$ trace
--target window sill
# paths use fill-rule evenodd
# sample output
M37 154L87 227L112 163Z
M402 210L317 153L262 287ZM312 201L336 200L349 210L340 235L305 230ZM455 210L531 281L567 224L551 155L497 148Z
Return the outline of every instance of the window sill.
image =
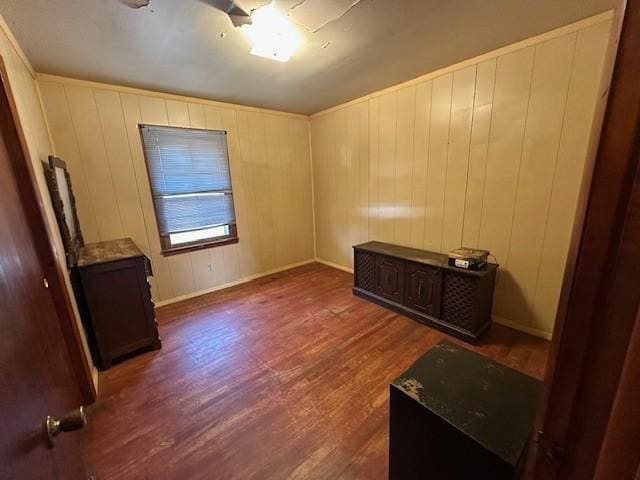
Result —
M225 238L217 240L211 240L195 244L188 244L184 246L171 248L162 250L161 253L164 256L170 256L209 248L238 243L240 239L237 237L230 238Z

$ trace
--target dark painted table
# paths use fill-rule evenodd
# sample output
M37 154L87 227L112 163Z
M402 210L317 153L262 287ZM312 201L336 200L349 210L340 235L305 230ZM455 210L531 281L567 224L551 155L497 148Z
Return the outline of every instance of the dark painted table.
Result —
M541 392L540 381L444 340L425 354L390 385L390 439L389 476L391 480L426 479L432 480L483 479L499 480L517 478L523 463Z

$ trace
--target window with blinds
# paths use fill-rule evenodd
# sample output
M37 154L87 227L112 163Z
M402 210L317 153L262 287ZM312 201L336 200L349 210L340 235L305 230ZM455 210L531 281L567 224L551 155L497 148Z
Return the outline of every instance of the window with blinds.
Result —
M171 253L209 246L238 242L227 146L226 131L221 131L146 125L140 127L153 201L163 253Z

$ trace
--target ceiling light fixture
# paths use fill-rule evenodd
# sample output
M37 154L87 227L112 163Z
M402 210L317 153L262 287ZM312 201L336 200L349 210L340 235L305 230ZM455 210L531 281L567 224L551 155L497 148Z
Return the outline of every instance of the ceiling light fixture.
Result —
M291 56L300 46L301 40L296 28L286 15L279 11L275 6L273 0L270 4L257 8L251 12L251 17L252 23L249 25L245 25L241 28L247 35L252 43L252 47L251 54L283 62L287 62Z

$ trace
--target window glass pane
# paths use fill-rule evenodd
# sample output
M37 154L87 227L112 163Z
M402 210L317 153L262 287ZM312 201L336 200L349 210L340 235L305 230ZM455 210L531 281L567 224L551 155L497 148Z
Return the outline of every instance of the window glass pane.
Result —
M212 239L217 237L228 236L229 234L229 225L220 226L194 231L178 233L169 235L171 245L177 245L194 242L201 240Z

